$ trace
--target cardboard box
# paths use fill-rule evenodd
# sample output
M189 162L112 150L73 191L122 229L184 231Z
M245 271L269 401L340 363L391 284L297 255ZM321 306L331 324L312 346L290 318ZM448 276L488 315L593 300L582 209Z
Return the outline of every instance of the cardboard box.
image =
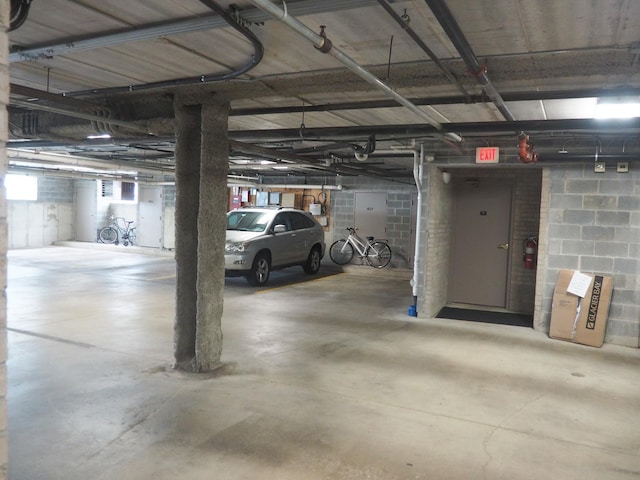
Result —
M606 331L606 327L613 288L613 278L608 276L586 274L572 270L560 270L553 297L549 336L555 338L582 344L599 347L603 344Z

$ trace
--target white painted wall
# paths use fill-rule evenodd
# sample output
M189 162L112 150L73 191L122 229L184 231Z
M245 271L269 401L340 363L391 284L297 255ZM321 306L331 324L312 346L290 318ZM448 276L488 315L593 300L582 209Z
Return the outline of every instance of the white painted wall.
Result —
M8 249L29 248L34 248L48 246L57 241L71 240L73 228L73 205L69 203L52 203L17 201L7 201Z

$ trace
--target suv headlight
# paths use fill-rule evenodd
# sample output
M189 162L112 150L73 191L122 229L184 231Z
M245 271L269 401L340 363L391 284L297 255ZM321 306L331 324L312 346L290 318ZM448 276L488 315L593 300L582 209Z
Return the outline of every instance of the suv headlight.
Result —
M226 253L240 253L245 251L249 243L245 242L227 242L225 246L225 249Z

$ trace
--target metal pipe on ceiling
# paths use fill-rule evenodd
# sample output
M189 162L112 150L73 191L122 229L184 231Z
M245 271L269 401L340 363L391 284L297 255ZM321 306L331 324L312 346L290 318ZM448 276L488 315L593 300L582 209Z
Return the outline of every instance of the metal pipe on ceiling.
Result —
M444 0L425 0L427 4L457 50L460 54L471 74L476 77L477 81L507 121L516 121L515 117L510 111L491 81L485 67L481 66L474 52Z
M65 165L95 169L101 169L111 171L118 171L157 174L173 174L174 165L150 165L147 163L142 164L138 162L120 162L109 160L99 160L91 158L21 149L6 148L8 160L23 160Z
M464 134L484 137L489 136L503 136L510 135L515 131L540 132L578 132L594 135L600 134L635 135L640 134L640 117L628 119L608 119L606 122L592 119L547 120L543 121L537 120L516 121L452 123L449 128ZM362 137L372 134L397 138L416 138L434 134L434 128L427 124L402 124L394 125L351 126L345 127L305 127L305 139L314 140ZM285 141L299 139L299 129L288 129L248 130L230 132L230 136L236 140L244 141L271 140Z
M414 30L410 27L409 23L392 8L386 0L378 0L378 2L384 9L403 29L412 39L427 55L444 74L449 81L456 86L463 96L468 104L472 102L471 97L461 83L426 44Z
M29 46L15 49L9 55L9 62L27 61L101 48L117 46L128 43L195 32L223 28L229 25L220 17L211 13L194 18L190 18L139 26L131 29L101 34L93 37L71 38L59 43ZM327 0L320 2L316 0L302 0L291 4L288 8L293 15L306 15L364 7L374 4L376 0ZM269 15L258 9L241 11L242 18L251 23L260 23L270 19Z
M231 109L229 116L248 116L309 112L327 112L343 110L350 110L388 108L394 107L398 104L392 100L374 100L370 101L359 101L324 104L269 107L256 107ZM533 101L575 99L605 97L613 97L636 96L640 95L640 88L624 87L620 88L592 89L549 90L543 91L514 92L501 94L503 100L512 102L523 101ZM452 96L418 97L407 98L408 100L417 106L426 105L445 105L466 103L467 98L457 95ZM483 95L471 95L469 103L475 104L480 103L485 103L492 100Z
M281 21L290 27L299 34L311 42L321 52L330 54L358 76L385 93L420 118L426 121L438 131L447 140L458 142L462 142L462 137L456 133L443 131L443 125L432 117L399 94L377 77L365 69L343 52L332 45L331 41L325 36L316 33L288 14L288 12L273 4L268 0L249 0L255 5L263 9L269 13L275 18ZM430 107L437 115L439 113Z
M320 160L315 160L304 156L289 152L268 148L241 142L231 139L229 141L230 150L233 152L240 152L254 156L279 160L285 160L289 162L297 163L325 171L329 170L335 173L354 174L354 168L346 164L325 164Z

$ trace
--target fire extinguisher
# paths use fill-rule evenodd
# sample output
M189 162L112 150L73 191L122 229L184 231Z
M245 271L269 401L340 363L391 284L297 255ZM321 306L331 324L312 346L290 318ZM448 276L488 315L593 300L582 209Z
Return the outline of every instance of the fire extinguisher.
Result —
M524 269L534 269L536 265L537 243L537 237L531 236L524 241L523 246L523 253Z

